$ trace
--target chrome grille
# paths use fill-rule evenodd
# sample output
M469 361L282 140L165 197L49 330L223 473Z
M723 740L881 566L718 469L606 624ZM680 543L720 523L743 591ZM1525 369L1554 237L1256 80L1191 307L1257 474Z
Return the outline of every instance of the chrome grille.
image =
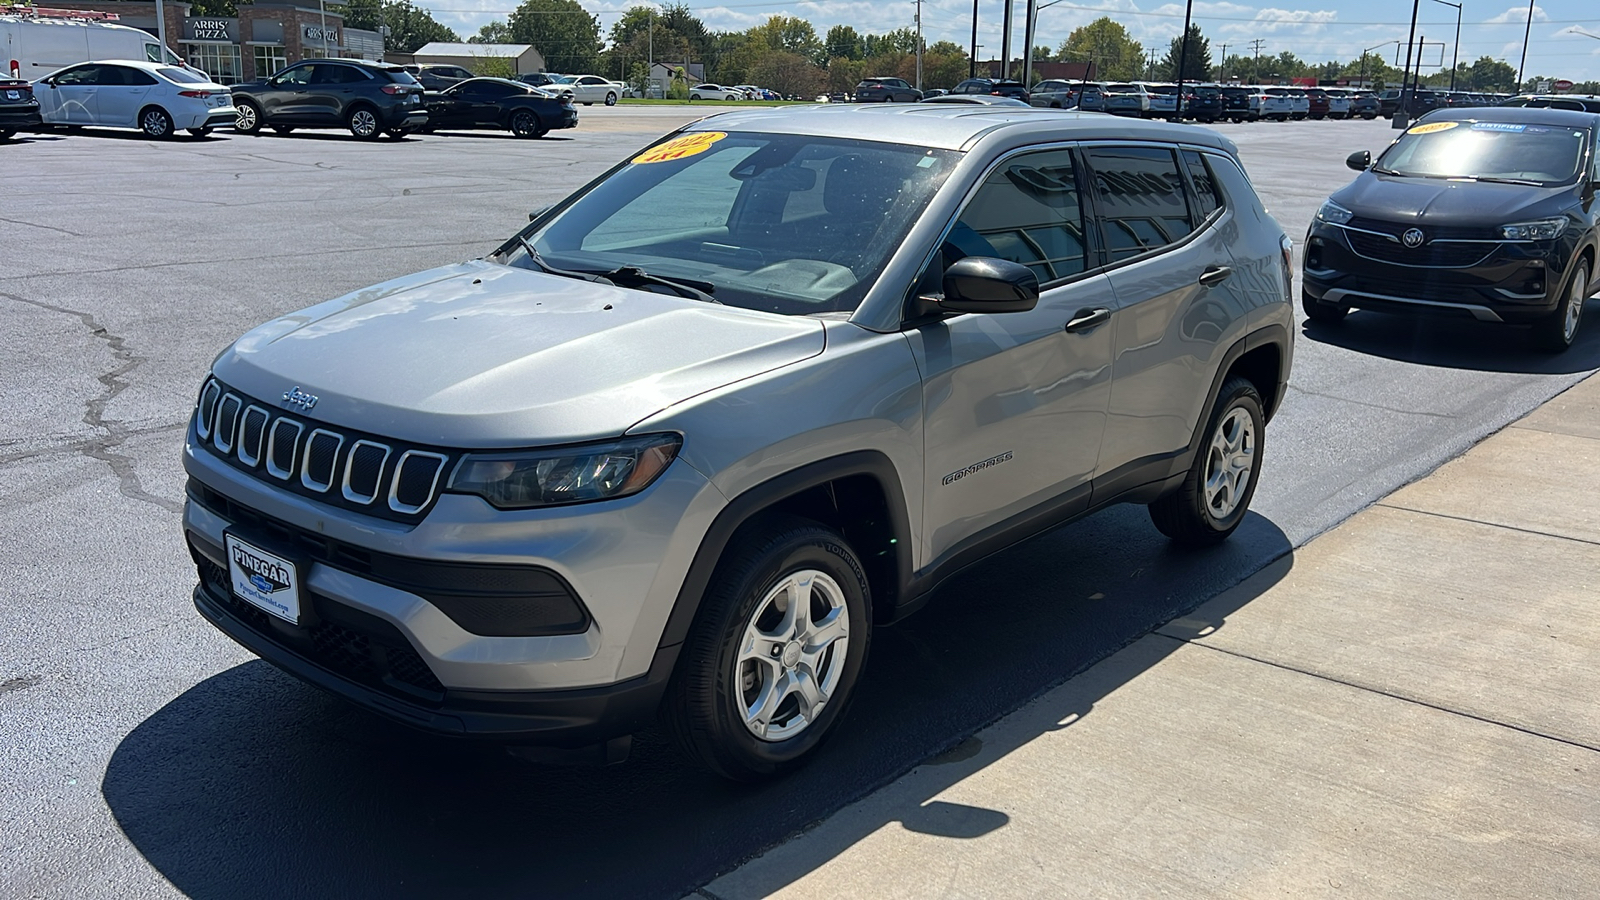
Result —
M276 411L211 379L200 392L194 423L196 443L236 466L302 495L383 518L415 522L436 501L453 455L430 448L408 446L346 429L327 426Z

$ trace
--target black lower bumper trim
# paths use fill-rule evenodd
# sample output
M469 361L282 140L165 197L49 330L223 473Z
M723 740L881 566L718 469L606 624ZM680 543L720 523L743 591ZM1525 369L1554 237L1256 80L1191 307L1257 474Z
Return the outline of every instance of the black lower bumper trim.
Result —
M508 742L563 747L581 747L637 731L651 725L678 654L679 645L660 648L646 675L603 687L556 691L507 692L446 689L442 701L427 707L413 704L351 680L318 665L252 628L211 596L203 584L194 590L194 602L201 615L239 644L285 672L369 710L412 727L437 734L503 740Z

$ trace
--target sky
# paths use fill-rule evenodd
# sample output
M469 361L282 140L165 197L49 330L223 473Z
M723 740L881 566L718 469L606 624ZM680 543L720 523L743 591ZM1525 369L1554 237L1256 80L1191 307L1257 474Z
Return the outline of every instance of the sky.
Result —
M1214 58L1226 42L1228 54L1255 52L1249 42L1260 38L1262 55L1291 51L1307 62L1356 58L1363 49L1393 41L1377 50L1392 60L1407 38L1411 6L1402 0L1327 0L1302 6L1195 1L1192 15L1210 41ZM690 1L691 8L712 30L743 30L778 14L806 18L822 36L834 24L849 24L859 31L879 33L914 25L915 0L734 0L721 4ZM1535 0L1525 76L1546 75L1578 81L1600 79L1600 40L1573 33L1577 28L1600 36L1600 3L1595 0ZM1058 46L1073 28L1109 14L1127 27L1135 40L1162 48L1183 29L1184 4L1128 0L1060 0L1039 12L1036 45ZM1505 0L1463 0L1459 60L1468 63L1486 55L1519 66L1529 5ZM1420 0L1418 39L1426 38L1424 73L1448 66L1455 41L1456 9L1436 0ZM492 19L505 20L517 0L419 0L439 20L467 38ZM923 27L928 43L948 39L965 47L971 42L972 0L923 0ZM1004 0L978 0L980 59L999 58ZM644 0L578 0L599 17L603 35L627 7L646 4ZM1014 54L1021 56L1024 0L1016 0Z

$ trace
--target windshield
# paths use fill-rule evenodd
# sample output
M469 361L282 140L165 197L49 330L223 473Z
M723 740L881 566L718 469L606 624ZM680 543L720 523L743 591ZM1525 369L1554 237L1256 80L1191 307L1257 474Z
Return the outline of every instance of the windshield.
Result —
M1415 177L1501 179L1552 185L1571 181L1576 177L1589 136L1586 129L1520 123L1441 121L1413 126L1379 158L1373 169L1384 173Z
M1147 87L1147 91L1153 94L1172 95L1177 93L1177 89L1176 85L1151 85Z
M726 305L793 315L853 311L959 158L955 152L904 145L789 134L698 132L683 134L650 148L597 183L543 226L525 233L544 264L513 243L508 264L602 275L633 266L657 277L695 283Z
M1118 93L1135 92L1136 88L1130 84L1113 84L1105 88L1106 92Z

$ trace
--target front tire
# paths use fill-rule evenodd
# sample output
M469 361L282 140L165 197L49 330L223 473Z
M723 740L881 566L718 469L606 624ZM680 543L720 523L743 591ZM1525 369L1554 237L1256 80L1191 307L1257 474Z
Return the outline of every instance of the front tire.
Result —
M1203 440L1181 486L1148 506L1151 518L1158 530L1176 543L1192 546L1209 546L1225 540L1243 521L1257 484L1262 461L1262 440L1265 422L1261 398L1253 383L1237 375L1225 381L1203 433Z
M847 706L867 653L871 629L870 594L860 561L839 533L807 519L774 515L747 528L728 546L703 600L663 701L663 725L678 749L693 761L731 780L752 781L778 776L807 760L833 729Z
M358 139L368 141L376 139L381 133L380 124L376 113L369 107L362 106L354 109L347 115L347 126L353 136Z
M1584 302L1588 298L1590 269L1588 260L1579 260L1561 301L1551 314L1535 322L1533 329L1534 342L1540 350L1555 353L1563 352L1572 346L1580 327Z
M696 94L691 94L689 98L691 102L692 101L697 101L702 99L700 95Z
M236 105L236 117L234 129L237 133L255 135L260 131L262 124L260 109L251 102L239 101Z
M151 106L140 112L139 122L141 131L148 137L154 139L167 139L173 136L174 130L174 124L169 114L163 108Z
M208 136L212 133L212 128L208 127L200 127L187 129L188 133L195 138L204 138Z
M275 125L271 128L275 133L281 136L289 136L294 130L293 126L281 125Z

